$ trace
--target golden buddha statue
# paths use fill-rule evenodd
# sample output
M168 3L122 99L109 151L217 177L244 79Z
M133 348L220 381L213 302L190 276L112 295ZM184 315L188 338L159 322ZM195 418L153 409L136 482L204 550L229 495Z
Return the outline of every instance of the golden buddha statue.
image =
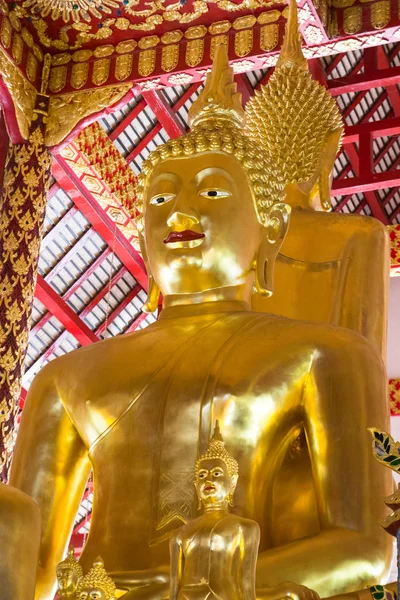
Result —
M329 323L351 329L365 336L385 358L386 350L387 308L389 277L389 243L385 227L378 221L370 217L326 212L331 210L330 189L333 166L343 133L343 124L337 105L326 89L312 78L302 51L298 28L296 0L291 0L286 34L277 66L267 85L262 87L246 105L248 132L255 144L263 143L269 160L276 166L275 193L279 195L284 188L286 195L285 201L292 207L291 226L276 261L274 294L270 297L253 295L253 309L298 319Z
M195 487L198 500L198 510L204 505L204 514L183 526L171 537L170 546L171 567L170 600L204 600L210 598L229 600L241 599L256 600L256 588L255 581L257 557L260 539L260 528L256 522L229 513L229 506L234 507L233 498L237 483L239 473L237 461L226 450L217 419L214 432L206 452L196 461L195 476ZM268 590L267 596L269 600L288 598L287 589L292 597L300 598L303 592L312 598L313 592L291 583L283 583Z
M0 484L0 596L2 600L33 600L40 541L40 516L39 511L33 500L19 490L4 484Z
M387 380L381 357L362 336L345 329L252 312L250 305L253 287L265 295L271 294L273 265L287 231L290 208L282 201L272 202L274 165L268 162L263 146L255 146L243 128L243 111L225 49L219 46L203 92L189 112L191 132L154 150L144 165L137 191L142 250L149 275L148 309L155 309L160 290L165 303L159 320L144 330L88 346L54 360L38 373L29 391L14 452L11 482L34 498L42 512L42 542L36 594L37 600L51 600L54 589L55 567L63 556L89 472L94 472L93 512L89 536L80 561L85 570L100 553L117 588L141 598L163 598L169 581L168 539L175 530L193 518L194 494L192 471L197 456L206 449L213 423L219 418L229 448L238 461L241 474L235 494L235 514L260 524L260 551L257 564L257 586L262 590L290 580L328 596L381 581L388 573L392 545L377 523L382 491L391 492L391 476L375 463L366 442L367 426L388 427ZM305 432L312 469L305 474L306 484L298 492L296 468L286 459L301 431ZM285 493L281 495L276 484L284 467ZM312 597L314 593L302 590L301 600Z
M74 549L71 545L68 550L67 557L57 565L56 572L58 587L58 593L60 597L70 599L75 597L78 583L83 576L82 567L75 558L74 553Z
M101 557L97 557L94 562L92 567L86 575L80 579L77 586L76 595L77 600L114 600L116 596L116 586L113 580L108 576L104 567L104 563Z

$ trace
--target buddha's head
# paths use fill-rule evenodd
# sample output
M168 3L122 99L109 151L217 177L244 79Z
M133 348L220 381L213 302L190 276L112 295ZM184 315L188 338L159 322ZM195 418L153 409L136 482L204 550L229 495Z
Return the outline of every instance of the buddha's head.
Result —
M58 587L58 593L61 598L75 598L75 593L79 582L83 575L82 568L79 563L75 560L73 547L71 545L66 558L56 566L56 572Z
M274 176L274 167L266 161L263 151L243 132L244 113L225 49L219 46L204 89L189 111L190 132L155 149L144 164L137 188L138 225L143 256L149 273L150 288L147 309L154 311L160 289L164 296L209 293L218 295L218 290L243 286L250 290L254 282L255 271L257 290L264 294L272 294L272 271L276 256L287 230L290 208L283 202L284 192L272 202L270 183Z
M195 486L200 508L202 502L206 508L226 502L233 506L233 495L237 484L238 476L238 463L227 451L220 432L218 421L217 420L214 432L209 445L205 453L197 460L195 470Z
M101 557L97 557L93 564L93 566L87 574L79 582L76 593L76 598L79 600L115 600L116 586L113 580L108 575L104 567L104 563Z
M255 144L263 144L269 160L275 164L277 175L271 183L278 194L285 188L287 202L293 207L300 206L326 211L331 210L330 191L333 166L343 136L343 123L337 104L324 86L312 79L307 62L302 52L298 24L296 0L290 0L289 14L286 33L279 58L274 72L267 84L256 91L255 96L246 104L246 120L248 128L248 134Z

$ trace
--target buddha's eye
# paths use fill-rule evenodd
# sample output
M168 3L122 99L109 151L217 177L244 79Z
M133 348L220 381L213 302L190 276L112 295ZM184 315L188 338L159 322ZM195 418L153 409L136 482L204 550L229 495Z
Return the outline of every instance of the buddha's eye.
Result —
M174 198L176 196L173 194L160 194L153 196L150 201L150 204L157 205L166 204L164 203L168 202Z
M199 194L200 195L207 198L225 198L231 196L231 194L228 190L220 189L206 189L200 191Z
M219 477L224 474L223 473L223 472L219 470L216 470L213 472L213 476L215 477Z
M204 479L206 476L206 472L201 472L198 474L198 478L200 479Z

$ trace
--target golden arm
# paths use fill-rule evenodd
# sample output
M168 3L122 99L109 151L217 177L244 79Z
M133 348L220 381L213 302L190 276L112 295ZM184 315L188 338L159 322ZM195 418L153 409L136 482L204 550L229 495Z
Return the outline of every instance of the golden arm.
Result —
M260 529L257 522L247 524L243 528L242 535L243 537L242 564L241 572L243 580L244 600L255 600L256 576L256 568L259 544L260 542Z
M183 570L183 555L182 546L179 538L179 534L172 536L170 540L170 593L169 600L177 600L179 592L181 586Z
M36 377L30 389L24 409L15 448L10 478L10 484L32 497L40 509L42 525L41 543L35 596L36 600L49 600L54 598L56 577L55 572L56 566L62 559L71 534L74 521L90 471L90 465L85 446L65 410L56 389L52 373L52 365L49 365Z
M385 227L376 219L363 217L357 219L357 226L351 239L350 256L351 254L350 268L345 287L341 320L341 325L360 332L369 340L385 360L387 347L387 317L390 270L390 248L388 234ZM347 226L351 224L350 217L346 221Z
M293 581L315 590L323 597L352 591L384 580L389 571L392 548L392 541L379 526L378 520L382 513L382 498L392 492L392 481L388 470L376 468L372 456L367 428L372 423L380 423L380 428L388 427L389 414L386 399L386 376L382 361L361 336L337 329L338 337L333 346L319 344L309 378L304 390L303 416L312 464L313 478L321 532L316 535L261 553L257 565L257 588L276 585L283 581ZM257 597L264 597L258 590Z

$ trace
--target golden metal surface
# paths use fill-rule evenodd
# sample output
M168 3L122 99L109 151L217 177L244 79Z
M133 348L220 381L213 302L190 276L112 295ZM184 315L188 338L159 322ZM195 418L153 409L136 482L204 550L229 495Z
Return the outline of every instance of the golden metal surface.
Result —
M104 563L101 557L97 557L94 562L92 567L84 577L78 581L76 593L76 600L114 600L116 592L116 586L113 580L108 576L104 567Z
M168 584L168 537L194 516L193 464L207 446L212 425L219 418L230 450L237 458L241 475L236 491L234 515L260 523L260 551L257 564L257 594L260 598L290 596L308 600L315 594L298 586L308 586L324 596L348 592L385 579L388 572L392 549L390 539L378 526L382 495L392 492L390 473L375 463L369 449L367 426L388 427L387 382L381 357L362 336L345 329L253 312L249 307L253 288L266 295L271 294L273 267L288 227L289 208L282 202L273 204L267 199L269 166L264 155L243 132L240 105L223 46L218 47L213 71L191 116L192 131L181 139L171 140L148 156L140 182L141 244L149 275L149 304L155 306L161 290L165 306L160 319L144 330L89 346L61 357L45 367L34 380L25 405L13 461L11 482L37 500L43 515L42 541L36 599L51 600L54 591L55 567L62 558L90 469L95 473L92 527L80 562L87 569L100 553L118 589L129 591L127 597L163 598ZM291 580L298 585L287 584L274 596L269 589Z
M203 504L204 514L184 525L170 539L170 600L187 600L215 598L256 600L255 576L260 534L259 525L254 521L230 514L229 506L233 506L233 497L238 479L238 462L227 452L217 422L216 427L207 450L196 462L195 488L198 501L198 511Z
M76 594L77 586L80 580L83 576L82 568L75 558L74 553L74 548L71 546L68 550L67 557L57 565L56 572L58 588L57 592L62 599L76 599Z
M331 175L343 129L340 113L328 92L317 82L312 80L299 43L296 4L292 0L288 22L288 30L277 67L269 82L246 106L246 113L253 138L263 145L269 160L277 165L278 172L275 181L276 194L285 189L286 200L292 208L291 226L276 262L274 295L269 297L254 296L252 305L255 310L268 312L292 318L328 323L349 328L365 336L384 357L386 352L387 307L389 274L389 244L384 226L376 220L368 217L323 212L331 209L330 198ZM292 152L294 137L299 145L296 152ZM305 104L304 97L310 98Z
M39 510L31 498L11 486L0 484L0 568L1 596L2 600L32 600L34 594L36 570L38 558L40 541L40 519Z

